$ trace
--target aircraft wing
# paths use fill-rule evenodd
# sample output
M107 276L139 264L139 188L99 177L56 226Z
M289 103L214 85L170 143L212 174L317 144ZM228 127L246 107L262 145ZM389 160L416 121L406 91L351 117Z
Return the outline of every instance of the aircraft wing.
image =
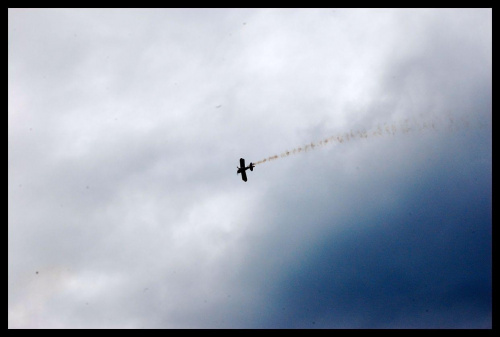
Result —
M245 159L241 158L240 159L240 168L245 169Z
M245 170L243 169L241 173L243 181L247 182L245 181L247 181L247 176Z

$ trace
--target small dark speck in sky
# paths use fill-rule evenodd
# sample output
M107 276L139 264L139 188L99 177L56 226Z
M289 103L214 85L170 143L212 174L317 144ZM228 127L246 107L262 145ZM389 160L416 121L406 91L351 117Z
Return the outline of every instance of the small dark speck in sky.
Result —
M37 276L39 273L37 270L36 272Z

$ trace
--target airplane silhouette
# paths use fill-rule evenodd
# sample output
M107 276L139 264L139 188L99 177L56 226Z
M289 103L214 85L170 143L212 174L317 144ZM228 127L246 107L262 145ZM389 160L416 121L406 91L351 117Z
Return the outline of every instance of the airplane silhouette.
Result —
M249 169L252 171L255 166L251 161L250 165L247 167L245 167L245 160L242 158L240 158L240 167L237 167L237 174L242 174L242 180L246 182L247 180L246 170Z

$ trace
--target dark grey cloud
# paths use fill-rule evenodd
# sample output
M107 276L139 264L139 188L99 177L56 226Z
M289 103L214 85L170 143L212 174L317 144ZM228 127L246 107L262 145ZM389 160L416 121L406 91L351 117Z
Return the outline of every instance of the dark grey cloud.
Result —
M271 301L274 305L271 318L263 324L269 326L292 327L312 327L312 321L319 327L363 327L367 328L398 327L477 327L478 321L487 325L483 318L489 315L491 308L491 206L484 194L492 182L484 177L492 172L483 169L469 175L459 174L455 171L464 168L451 165L443 165L454 177L435 176L436 170L417 175L419 187L399 192L397 205L384 208L383 196L374 193L364 196L371 188L358 185L360 195L347 203L360 203L359 212L351 213L355 206L346 207L344 214L315 214L315 218L286 219L279 226L284 233L282 241L273 243L288 251L292 257L284 262L277 274L284 276L271 291L278 297ZM289 233L293 225L300 226L300 240L304 246L295 251L296 244ZM320 222L322 238L306 243L311 231L315 231ZM401 181L390 186L396 191L410 182ZM277 249L272 247L262 255L275 255ZM458 192L468 190L468 196ZM385 193L386 189L375 188ZM324 199L335 199L331 196Z
M491 328L491 82L491 10L27 10L10 10L9 22L9 327L239 328L405 328ZM258 165L245 184L235 173L240 156L253 162L278 154L278 160ZM281 158L283 152L351 132L357 136Z

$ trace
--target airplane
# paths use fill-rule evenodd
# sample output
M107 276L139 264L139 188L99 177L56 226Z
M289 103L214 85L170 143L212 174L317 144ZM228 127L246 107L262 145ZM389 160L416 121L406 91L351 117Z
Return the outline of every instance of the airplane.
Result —
M242 174L242 180L246 182L247 180L246 170L249 169L252 171L255 166L251 161L250 165L247 167L245 167L245 160L242 158L240 158L240 167L237 167L237 174Z

